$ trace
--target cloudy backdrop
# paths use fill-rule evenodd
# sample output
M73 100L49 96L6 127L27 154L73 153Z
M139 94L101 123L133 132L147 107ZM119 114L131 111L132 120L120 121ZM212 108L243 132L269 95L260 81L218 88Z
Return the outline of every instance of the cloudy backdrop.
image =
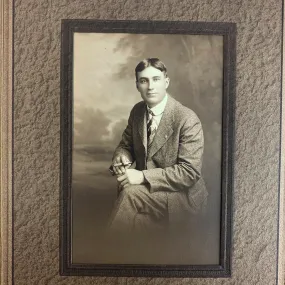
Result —
M74 89L73 174L72 188L73 192L73 219L72 250L73 262L88 262L97 263L104 262L104 252L100 255L97 249L100 244L100 232L104 227L116 197L116 179L109 174L108 170L114 149L120 140L122 132L126 126L129 113L134 104L141 100L140 95L136 89L134 69L138 62L147 57L158 57L167 65L170 82L168 92L176 99L196 112L202 122L205 139L205 147L203 163L203 173L210 195L207 214L208 219L204 226L206 230L207 240L202 242L210 247L211 251L205 249L199 253L199 258L193 263L218 262L219 256L219 233L221 162L221 130L223 59L223 40L221 36L176 35L154 35L82 33L75 33L74 40Z

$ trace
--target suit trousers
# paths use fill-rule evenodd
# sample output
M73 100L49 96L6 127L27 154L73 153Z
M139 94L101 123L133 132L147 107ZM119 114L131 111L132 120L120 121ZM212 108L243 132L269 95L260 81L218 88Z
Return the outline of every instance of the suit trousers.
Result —
M111 230L114 230L125 234L129 233L163 229L167 227L168 223L168 198L166 192L161 191L150 193L148 188L144 185L130 185L120 192L115 204L111 217L109 226Z

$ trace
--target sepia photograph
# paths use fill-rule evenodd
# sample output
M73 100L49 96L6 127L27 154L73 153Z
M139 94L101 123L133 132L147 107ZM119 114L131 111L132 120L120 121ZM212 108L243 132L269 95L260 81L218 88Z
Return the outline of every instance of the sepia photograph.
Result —
M70 264L90 267L98 265L186 266L220 266L225 244L226 212L228 189L224 188L225 181L223 167L227 165L223 143L227 143L228 134L224 129L230 124L224 121L225 91L225 41L223 35L209 34L196 34L105 32L87 32L74 32L72 40L72 63L69 70L68 91L70 133L69 138L69 199L63 219L70 225L63 225L68 242Z

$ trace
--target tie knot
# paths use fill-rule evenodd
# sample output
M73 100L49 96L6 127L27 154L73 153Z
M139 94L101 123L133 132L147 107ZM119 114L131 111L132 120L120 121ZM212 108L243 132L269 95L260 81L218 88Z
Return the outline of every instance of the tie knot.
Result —
M154 116L155 116L155 115L152 110L148 109L148 114L150 118Z

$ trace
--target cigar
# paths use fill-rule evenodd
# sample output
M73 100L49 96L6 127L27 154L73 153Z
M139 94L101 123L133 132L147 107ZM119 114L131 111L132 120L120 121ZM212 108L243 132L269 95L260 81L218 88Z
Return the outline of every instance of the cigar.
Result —
M125 164L121 163L117 163L111 166L110 166L109 170L112 175L115 176L116 175L113 169L113 167L120 166L128 166L132 164L132 162L129 162Z
M113 164L114 167L121 166L127 166L132 164L133 163L129 162L125 164L121 163L119 163Z

